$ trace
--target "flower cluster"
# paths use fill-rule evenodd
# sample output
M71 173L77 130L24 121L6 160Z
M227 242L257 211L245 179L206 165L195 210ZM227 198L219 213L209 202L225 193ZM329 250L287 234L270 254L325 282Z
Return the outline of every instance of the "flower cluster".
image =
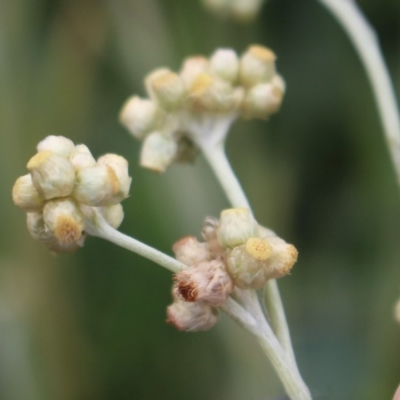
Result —
M120 202L128 196L131 180L128 174L128 162L123 158L114 154L107 154L101 157L96 161L86 146L82 144L76 145L70 140L61 136L49 136L37 145L37 154L32 157L27 164L28 174L18 178L13 188L12 196L15 204L27 212L27 221L28 229L33 237L45 243L49 249L55 252L72 252L82 246L85 239L85 215L90 211L91 207L98 207L106 221L116 229L123 220L123 210Z
M163 173L171 163L192 161L197 153L197 148L213 130L213 126L224 121L232 122L236 117L241 116L246 119L258 118L265 119L279 110L285 90L285 84L281 76L277 74L275 64L276 56L270 49L253 44L240 58L232 49L218 49L208 58L198 56L187 58L178 74L166 68L160 68L150 73L145 80L145 86L149 98L132 97L127 100L122 109L120 119L136 139L144 140L141 152L141 166Z
M248 22L254 19L263 4L264 0L202 0L205 7L211 11L220 15L224 17L230 17L241 22Z
M221 214L220 219L207 218L203 226L202 235L204 242L200 242L193 236L184 237L174 245L173 250L177 259L189 267L177 273L174 278L173 297L175 302L167 308L168 321L178 329L187 331L206 330L211 328L217 321L217 313L216 308L223 306L228 297L236 287L240 289L261 289L268 280L282 277L288 274L297 260L297 249L292 245L287 243L273 232L266 228L259 226L247 208L225 209Z

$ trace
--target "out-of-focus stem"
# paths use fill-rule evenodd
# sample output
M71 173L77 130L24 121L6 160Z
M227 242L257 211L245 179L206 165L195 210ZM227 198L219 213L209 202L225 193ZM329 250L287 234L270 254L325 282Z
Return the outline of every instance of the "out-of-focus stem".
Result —
M360 57L371 84L381 120L392 161L396 171L398 184L400 184L400 118L395 94L388 70L381 51L377 37L373 29L362 13L354 0L319 0L334 16L342 26L348 35Z

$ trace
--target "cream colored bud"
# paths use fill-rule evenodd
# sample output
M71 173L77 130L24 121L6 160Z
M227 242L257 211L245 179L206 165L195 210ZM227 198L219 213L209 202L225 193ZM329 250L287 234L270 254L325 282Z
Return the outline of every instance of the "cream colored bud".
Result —
M124 217L124 213L123 208L121 204L114 204L116 205L111 205L103 207L100 208L101 213L106 221L114 228L116 229L120 226L122 222Z
M261 46L253 45L246 52L242 57L240 63L239 79L242 84L247 87L250 87L258 83L267 82L271 81L276 73L275 64L276 56L270 49Z
M167 68L162 67L155 70L149 73L145 78L145 87L148 94L151 99L155 101L156 97L153 90L153 84L154 80L166 74L167 73L172 72Z
M209 251L206 243L202 243L198 241L196 237L192 236L186 236L174 244L172 249L175 255L175 258L182 263L188 266L196 265L204 261L208 261L211 259L211 255Z
M40 195L44 200L60 197L64 197L70 195L74 189L75 179L75 171L73 166L69 160L51 151L47 150L45 151L41 151L31 158L27 165L27 167L31 174L33 184Z
M114 154L106 154L98 159L97 164L99 166L103 165L111 167L114 171L117 177L118 183L118 191L113 195L108 204L116 204L123 200L129 196L130 187L132 179L129 175L128 167L128 163L126 159L118 155Z
M211 217L207 217L204 221L201 234L206 243L209 250L214 259L222 254L226 250L220 246L217 236L217 232L219 224L219 220L215 218Z
M279 89L275 87L270 83L261 83L263 84L258 84L249 89L245 96L243 103L243 114L245 118L256 118L267 119L271 115L279 111L283 97L283 92Z
M164 172L169 165L174 161L178 151L178 147L176 141L171 137L158 132L154 132L145 139L141 150L140 163L141 167L147 168L159 173Z
M127 100L123 106L119 119L124 126L126 126L134 137L140 140L144 138L146 134L157 128L162 120L162 112L156 103L148 99L142 99L136 96L133 96Z
M168 111L175 111L179 109L182 105L185 99L186 95L186 90L183 82L177 74L172 72L165 72L164 74L160 74L152 80L151 84L153 92L157 100L159 105L164 109Z
M258 236L258 226L250 211L246 208L233 208L222 211L217 234L218 241L221 246L225 248L232 248L244 244L249 238Z
M236 52L230 49L217 49L213 54L210 59L210 72L220 78L233 83L237 80L238 76L239 68L239 60Z
M28 212L39 211L43 206L44 202L37 191L33 185L31 175L27 174L18 178L14 185L12 192L12 197L15 205L19 207Z
M183 64L182 68L180 72L180 76L186 88L190 89L195 81L198 77L200 75L207 72L209 65L208 59L202 56L191 57L186 59Z
M120 191L119 181L114 169L107 165L96 165L95 167L87 168L82 170L77 173L75 190L74 190L73 195L78 202L95 207L113 204L112 200Z
M62 136L57 136L52 135L48 136L37 145L37 151L39 152L46 151L50 151L64 157L68 158L74 150L75 146L73 142L69 139Z
M267 239L272 249L271 259L270 262L268 275L268 279L275 279L287 275L291 270L293 266L296 262L298 257L298 252L296 248L292 245L287 243L282 239L278 237L270 237Z
M223 263L219 260L215 260L208 262L202 262L199 264L188 268L177 273L174 278L175 284L174 291L186 301L191 302L202 302L207 304L212 307L219 307L223 305L233 290L233 285L232 280L227 272Z
M70 158L70 161L74 167L75 171L77 172L83 169L93 167L96 165L96 161L92 155L90 151L86 145L81 144L76 146L74 150L71 154L69 160Z
M197 77L190 89L189 98L193 111L224 112L232 110L235 104L234 90L230 83L217 78L215 78L208 74L202 74Z
M250 238L245 244L234 248L228 255L227 260L226 258L227 269L236 286L243 289L247 289L251 288L255 289L259 289L263 287L268 279L268 269L272 253L272 249L267 239L259 238Z
M84 226L83 216L77 205L72 199L67 198L65 199L60 199L47 201L43 209L43 219L46 227L52 234L59 243L69 245L67 244L77 243L81 238L83 234Z
M177 300L167 308L167 322L177 329L181 331L193 332L198 331L205 331L211 329L216 323L218 319L218 311L201 302L191 303L180 300Z
M262 0L233 0L231 6L231 12L234 18L242 22L249 22L253 20L256 16L259 11L262 4Z

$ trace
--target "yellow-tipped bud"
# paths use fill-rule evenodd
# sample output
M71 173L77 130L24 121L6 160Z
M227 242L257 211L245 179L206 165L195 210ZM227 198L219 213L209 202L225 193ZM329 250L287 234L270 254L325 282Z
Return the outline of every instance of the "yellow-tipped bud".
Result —
M177 329L181 331L193 332L198 331L205 331L211 329L216 323L218 319L218 314L216 310L205 304L200 302L192 303L177 299L174 303L167 308L167 322Z
M75 171L73 166L69 160L49 150L41 151L31 158L27 165L27 167L31 174L33 183L36 189L42 198L46 200L58 197L64 197L70 195L73 190L75 182Z
M109 200L108 204L116 204L128 197L131 183L132 179L129 175L128 167L128 163L126 159L118 155L114 154L106 154L98 159L97 163L98 167L103 165L112 168L115 173L117 177L118 183L118 188L117 192L113 194L112 198Z
M12 196L14 204L26 211L31 212L40 210L43 206L44 202L35 188L32 182L32 179L30 174L18 178L14 185L12 192Z
M75 147L70 156L70 161L74 167L75 171L77 172L83 169L93 167L96 165L96 161L92 155L90 151L86 145L81 144L76 146Z
M158 132L154 132L147 137L146 137L141 150L140 161L140 165L145 168L147 168L159 173L164 172L169 165L173 162L177 154L178 148L176 141L171 137Z
M69 139L62 136L57 136L52 135L48 136L37 145L37 151L39 152L46 151L50 151L64 157L68 158L74 150L75 146L73 142Z
M152 93L154 93L159 105L164 109L168 111L175 111L179 109L182 105L185 99L186 95L186 90L183 82L177 74L169 71L162 74L160 74L151 81Z
M59 243L67 245L79 242L83 234L84 225L83 220L83 216L75 202L68 198L66 199L60 199L47 201L43 209L43 219L46 227L52 234Z
M180 76L186 88L189 89L191 88L194 82L198 77L200 75L207 72L209 64L208 59L202 56L191 57L186 59L183 64L182 68L180 72Z
M272 249L271 258L269 268L269 279L275 279L286 275L289 273L296 262L298 257L298 252L296 248L292 245L287 243L282 239L278 237L270 237L267 239Z
M174 244L172 249L175 255L175 258L182 263L188 266L196 265L204 261L208 261L212 258L207 245L208 244L199 242L196 237L192 236L186 236Z
M246 208L234 208L222 211L220 219L220 223L218 228L217 235L218 241L221 246L225 248L232 248L244 244L249 238L258 236L258 226L250 211Z
M239 80L246 87L250 87L258 83L267 82L271 81L276 73L275 64L276 56L271 50L265 47L255 45L250 47L242 57L240 63Z
M210 59L210 69L211 73L229 82L233 83L237 80L238 76L239 68L239 60L236 52L230 49L217 49L213 54Z
M113 168L107 165L96 165L95 167L87 168L78 172L76 180L77 181L73 195L76 200L84 204L97 207L98 206L105 206L113 203L111 199L120 192L120 187L118 178Z
M157 128L162 119L162 112L159 108L156 103L151 100L133 96L126 101L123 107L119 117L122 124L125 125L134 137L140 140L144 138L146 134Z
M116 229L120 226L122 222L124 217L124 213L123 208L121 204L114 204L116 205L111 205L99 208L104 218L112 227Z

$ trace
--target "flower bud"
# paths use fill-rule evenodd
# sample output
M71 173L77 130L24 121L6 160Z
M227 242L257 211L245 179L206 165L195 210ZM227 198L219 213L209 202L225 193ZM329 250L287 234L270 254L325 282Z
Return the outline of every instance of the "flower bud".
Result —
M84 204L97 207L112 204L112 198L120 192L120 187L118 178L113 168L107 165L96 165L95 167L87 168L82 170L77 173L75 190L74 190L73 195L76 200Z
M275 279L287 275L290 271L297 260L298 256L298 252L296 248L292 245L287 243L282 239L278 237L270 237L267 239L272 249L268 275L268 279Z
M172 249L175 255L175 258L182 263L188 266L196 265L204 261L209 261L211 256L206 243L202 243L198 241L196 237L192 236L186 236L174 244Z
M187 89L190 89L195 81L198 77L200 75L207 72L208 67L209 63L208 59L202 56L197 56L188 58L184 61L183 66L180 72L180 77L184 84Z
M205 331L211 329L216 323L218 319L218 314L217 310L213 309L209 306L203 303L198 302L194 303L191 303L180 300L175 300L175 302L167 308L167 321L165 321L181 331L193 332L196 331Z
M118 183L118 191L113 195L108 204L116 204L128 197L131 183L132 179L129 175L128 167L128 163L126 159L118 155L114 154L106 154L98 159L97 164L99 166L103 165L111 167L114 171L117 177Z
M155 92L154 94L153 88L153 84L154 80L166 74L167 73L172 72L167 68L159 68L149 73L145 78L145 84L146 90L151 99L155 101L156 99Z
M121 204L114 204L116 205L112 205L101 207L100 209L101 213L106 221L114 228L116 229L120 226L122 222L124 217L124 213L123 208Z
M73 243L77 243L81 238L83 234L84 225L83 220L83 216L75 202L68 198L66 199L60 199L47 201L43 209L43 219L46 227L54 236L59 243L68 245Z
M39 152L46 151L50 151L64 157L68 158L73 151L74 151L75 147L74 143L69 139L62 136L57 136L51 135L48 136L37 145L37 151Z
M227 272L223 263L219 260L215 260L208 262L202 262L199 264L188 268L177 273L174 278L175 284L174 289L176 293L188 302L202 302L207 304L212 307L219 307L223 305L233 289L232 279Z
M217 232L219 224L218 219L211 217L207 217L204 221L201 234L206 243L209 250L212 256L212 258L216 258L222 254L225 250L219 243L217 237Z
M213 54L210 59L210 72L220 78L233 83L237 80L238 76L239 66L239 60L236 52L230 49L217 49Z
M69 160L49 150L41 151L31 158L27 165L28 170L31 172L32 180L33 184L40 195L44 200L60 197L64 197L70 195L74 189L75 179L75 171L73 166Z
M222 211L219 225L217 233L218 243L225 248L232 248L245 243L249 238L258 236L258 226L250 211L246 208L233 208Z
M176 141L171 137L158 132L154 132L145 139L141 150L140 161L141 166L152 170L156 172L165 172L166 168L174 161L178 148Z
M26 211L31 212L40 210L43 206L44 202L33 185L31 175L27 174L18 178L13 187L12 194L14 204Z
M262 2L261 0L233 0L232 2L231 9L232 15L238 20L242 22L249 22L255 18L260 9Z
M272 249L267 239L257 238L250 238L245 244L234 248L229 254L226 261L228 271L236 286L243 289L247 289L251 288L255 289L259 289L263 287L268 279L268 266L269 266L272 253Z
M186 91L183 82L177 74L172 72L165 72L164 74L160 74L151 81L152 90L160 106L164 109L168 111L175 111L179 109L182 105L186 96Z
M253 86L246 94L243 103L243 113L245 118L256 118L267 119L271 115L279 111L283 97L283 92L275 87L274 87L272 83L263 83Z
M127 100L123 107L119 118L122 124L126 126L132 134L135 137L140 140L144 138L146 134L157 128L162 119L162 112L157 105L152 100L146 99L142 99L136 96L133 96Z
M235 103L234 92L231 84L225 81L215 78L208 74L202 74L197 77L190 89L189 97L192 107L196 111L223 112L231 110Z
M75 147L75 148L72 152L69 159L72 164L73 165L76 172L77 172L83 169L93 167L96 165L96 161L89 150L86 145L81 144L76 146Z
M276 56L271 50L265 47L255 45L250 47L242 57L240 63L239 77L242 84L247 87L250 87L258 83L264 82L268 82L272 79L276 72L275 65Z

